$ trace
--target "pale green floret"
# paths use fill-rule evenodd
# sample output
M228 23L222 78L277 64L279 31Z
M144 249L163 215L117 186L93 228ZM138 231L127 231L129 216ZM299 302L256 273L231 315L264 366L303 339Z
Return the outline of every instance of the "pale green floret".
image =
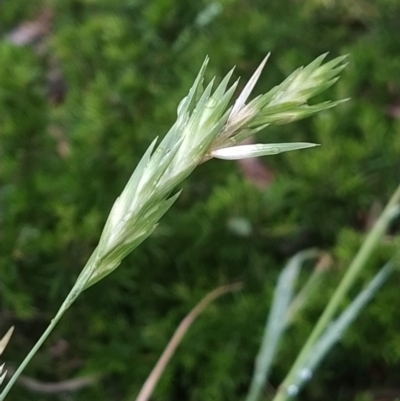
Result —
M341 57L321 66L326 54L319 57L307 67L296 70L282 84L246 103L268 59L269 54L259 66L231 108L229 106L238 83L228 86L233 70L228 73L213 93L213 78L203 91L204 74L208 63L208 57L204 62L188 95L180 102L177 112L177 120L160 144L156 147L156 139L149 147L119 198L115 202L102 234L96 254L86 268L92 271L84 288L89 287L118 267L122 259L135 248L153 232L158 221L177 199L179 193L171 197L173 190L201 163L213 157L232 160L276 154L282 152L316 146L308 143L260 144L240 146L234 146L253 134L271 124L282 124L301 119L320 111L336 106L340 102L326 102L311 106L307 105L308 99L324 90L336 82L337 76L346 64L340 64L346 57Z
M284 152L308 148L318 146L318 144L308 143L276 143L274 144L256 144L236 146L216 150L212 152L212 156L216 158L228 160L237 160L247 158L251 158L263 156L268 155L275 155Z

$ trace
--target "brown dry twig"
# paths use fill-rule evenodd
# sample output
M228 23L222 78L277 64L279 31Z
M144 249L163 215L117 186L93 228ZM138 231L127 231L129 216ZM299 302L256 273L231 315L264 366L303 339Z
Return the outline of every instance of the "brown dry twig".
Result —
M181 322L175 331L172 337L158 361L143 385L135 401L147 401L151 395L160 377L183 337L193 322L198 316L212 301L225 294L240 290L243 284L239 282L219 287L207 294L190 312Z

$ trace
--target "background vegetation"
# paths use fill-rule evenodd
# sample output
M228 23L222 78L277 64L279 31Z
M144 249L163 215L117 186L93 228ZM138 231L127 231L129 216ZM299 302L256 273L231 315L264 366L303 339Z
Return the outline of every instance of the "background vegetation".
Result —
M215 302L193 326L169 366L152 399L159 401L242 400L246 393L277 274L290 256L299 250L314 246L330 253L333 263L318 295L288 333L275 366L270 391L280 382L374 218L397 184L400 171L400 38L398 31L400 4L397 0L280 1L230 0L184 2L176 0L99 0L31 1L0 2L0 244L0 336L13 323L17 329L4 357L15 366L35 342L63 300L97 242L108 211L153 137L164 134L174 121L177 104L186 93L206 54L211 58L208 76L221 76L236 64L235 76L248 77L268 51L273 52L257 89L266 91L295 69L329 50L331 57L349 53L350 64L330 92L322 95L323 99L352 97L350 102L297 124L267 129L259 134L272 142L306 141L322 143L320 148L271 157L251 163L212 161L200 167L186 182L183 194L152 237L137 249L118 270L83 295L24 374L43 382L59 382L76 377L99 375L93 384L73 394L42 394L18 385L10 395L9 400L133 400L179 321L204 294L225 282L244 281L244 290ZM400 358L399 275L386 284L332 353L299 398L305 400L394 399L400 396ZM388 240L382 245L363 280L368 280L392 253L395 244Z

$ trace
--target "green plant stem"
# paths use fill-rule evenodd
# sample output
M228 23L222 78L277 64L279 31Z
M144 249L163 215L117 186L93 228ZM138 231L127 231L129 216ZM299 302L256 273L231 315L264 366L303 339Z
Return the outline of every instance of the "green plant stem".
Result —
M394 215L398 210L398 204L400 201L400 185L399 185L382 213L369 233L345 274L329 302L299 354L288 374L280 386L278 391L272 401L285 401L291 397L287 392L287 388L294 380L296 374L298 374L299 369L303 367L306 360L311 349L331 321L338 309L346 294L365 265L386 231Z
M40 348L49 335L55 327L61 318L64 313L57 313L56 317L52 319L51 323L49 325L45 331L25 358L8 382L4 389L0 395L0 401L3 401L11 389L22 372L30 361Z
M12 376L3 390L0 395L0 401L4 401L7 395L25 368L43 344L55 327L65 313L84 289L86 284L88 281L97 262L96 256L96 252L94 252L80 275L55 316L51 321L48 327L22 362Z

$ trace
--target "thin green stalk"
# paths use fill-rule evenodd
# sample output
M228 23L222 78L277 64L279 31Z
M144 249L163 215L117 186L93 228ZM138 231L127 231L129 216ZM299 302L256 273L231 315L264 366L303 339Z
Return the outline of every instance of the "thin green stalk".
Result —
M69 293L55 316L51 321L49 325L36 343L14 373L3 390L0 395L0 401L4 401L7 395L25 368L41 347L62 317L77 298L88 281L97 262L97 258L92 256L83 270L77 281Z
M290 398L290 394L288 394L287 389L294 380L295 376L303 365L312 347L324 331L332 319L339 308L346 294L365 265L386 231L394 214L398 209L398 204L400 201L400 184L372 229L367 236L361 247L349 267L321 316L308 339L299 354L288 374L282 383L273 401L284 401Z
M4 389L0 395L0 401L3 401L11 389L22 372L33 357L37 352L47 338L63 315L63 313L58 315L54 318L53 318L50 324L35 345L28 354L10 379Z

